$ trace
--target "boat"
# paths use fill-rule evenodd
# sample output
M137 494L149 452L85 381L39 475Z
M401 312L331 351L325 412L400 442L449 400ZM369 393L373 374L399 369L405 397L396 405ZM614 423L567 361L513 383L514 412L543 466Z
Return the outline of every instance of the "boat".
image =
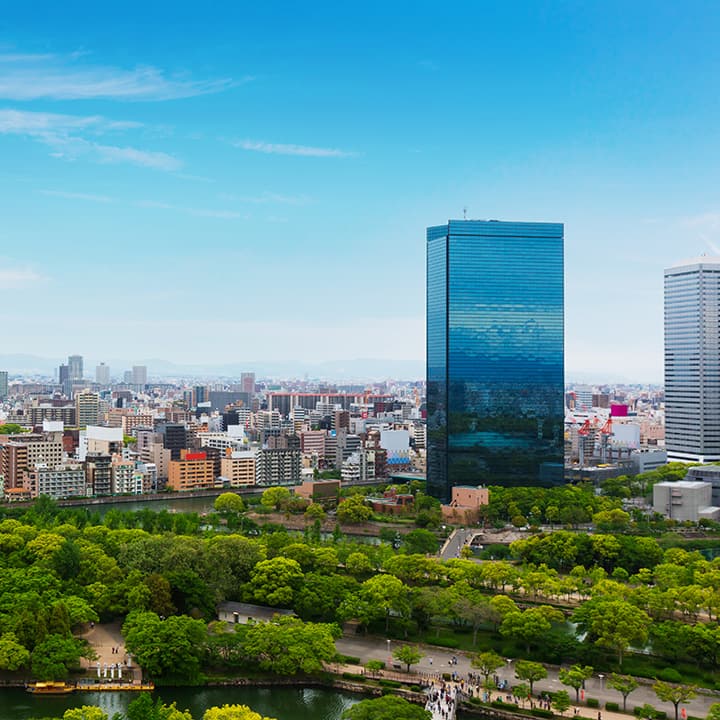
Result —
M76 690L76 685L58 681L47 681L43 682L26 683L26 691L39 695L59 695L70 694Z

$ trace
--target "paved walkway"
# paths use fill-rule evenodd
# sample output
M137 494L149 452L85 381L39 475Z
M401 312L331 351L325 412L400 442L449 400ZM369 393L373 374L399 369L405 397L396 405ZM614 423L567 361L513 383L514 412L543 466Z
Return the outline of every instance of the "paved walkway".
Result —
M477 672L471 667L469 657L463 653L430 646L419 646L424 655L420 662L412 667L411 671L425 681L442 680L442 674L456 672L460 678L467 679L470 672ZM358 657L363 665L371 659L383 660L388 668L402 669L400 665L392 656L393 651L406 643L396 640L389 641L376 637L357 636L341 637L336 643L338 653ZM599 720L628 720L628 715L612 713L602 709L607 701L616 702L622 707L622 697L620 693L607 686L607 675L597 673L586 682L585 696L599 700L601 707ZM627 703L628 710L646 703L667 712L668 718L674 718L674 705L660 701L652 690L652 682L637 678L641 686L629 695ZM689 703L679 706L686 708L687 714L700 718L705 718L712 703L720 703L720 692L704 691ZM557 668L547 666L548 678L534 684L535 695L543 691L554 692L565 689L574 701L575 691L559 682ZM498 679L507 680L509 687L519 682L515 676L514 661L509 659L507 664L497 672ZM598 720L598 711L582 705L580 715ZM451 663L454 654L457 658L457 664ZM397 675L407 677L406 673L400 671ZM571 709L567 715L573 715Z
M82 659L82 664L87 670L89 678L113 679L117 680L119 676L124 680L140 680L140 669L133 666L127 667L128 657L125 650L120 623L110 623L106 624L90 624L85 632L78 636L87 640L97 654L97 659L92 661Z
M453 720L456 716L456 708L457 688L452 684L439 683L430 685L427 691L428 695L428 700L424 708L432 714L432 720Z

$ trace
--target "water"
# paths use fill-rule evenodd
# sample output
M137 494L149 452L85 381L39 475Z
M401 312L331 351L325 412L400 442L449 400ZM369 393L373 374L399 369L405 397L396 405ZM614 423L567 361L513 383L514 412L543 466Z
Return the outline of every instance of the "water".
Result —
M190 710L194 720L201 720L204 711L210 707L226 704L245 704L262 715L279 720L340 720L343 711L360 700L361 696L320 688L275 687L270 688L238 687L202 688L164 688L152 694L154 698L161 697L166 704L176 701L179 709ZM21 689L0 689L0 720L25 720L50 717L61 717L66 709L87 705L98 705L112 718L114 712L124 713L137 694L130 692L78 692L65 696L36 697Z

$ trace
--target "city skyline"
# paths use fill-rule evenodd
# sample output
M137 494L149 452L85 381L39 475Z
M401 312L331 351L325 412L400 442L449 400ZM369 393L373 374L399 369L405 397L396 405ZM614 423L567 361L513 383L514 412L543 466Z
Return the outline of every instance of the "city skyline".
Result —
M668 3L600 3L583 8L475 6L468 3L440 10L427 2L388 9L370 2L359 16L341 7L318 5L315 13L275 4L199 18L189 9L159 5L152 11L131 1L126 18L144 10L142 31L88 2L69 8L48 7L41 19L19 6L6 14L0 33L0 92L1 212L0 301L21 303L32 324L13 323L4 332L3 351L58 358L74 350L93 362L117 355L118 337L128 346L121 356L175 360L181 364L282 361L290 352L300 366L365 357L420 364L424 356L424 228L441 218L468 217L564 222L566 230L566 376L662 381L662 269L689 256L718 253L720 224L714 142L718 100L708 94L720 56L710 32L720 10L709 3L692 3L681 10ZM453 99L453 112L429 111L437 97ZM367 339L375 354L357 351L358 339ZM316 309L328 297L341 298L321 314ZM74 311L51 312L61 300Z

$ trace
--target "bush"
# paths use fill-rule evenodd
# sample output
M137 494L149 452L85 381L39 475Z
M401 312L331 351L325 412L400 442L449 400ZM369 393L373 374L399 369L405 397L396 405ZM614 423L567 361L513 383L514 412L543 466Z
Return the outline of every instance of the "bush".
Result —
M442 676L443 680L446 681L450 681L452 677L450 673L443 673Z
M605 709L608 711L615 712L619 712L620 708L619 703L615 702L608 701L605 705Z
M415 692L422 692L422 688L418 685L410 685L409 688L410 691Z
M586 705L591 708L598 708L600 707L600 703L598 699L588 697L586 700Z
M517 712L518 708L515 704L498 701L493 701L491 704L492 707L499 709L509 710L510 711ZM551 715L552 717L552 712Z
M665 681L665 682L680 683L683 681L683 678L679 672L674 668L663 668L658 674L658 679Z
M398 688L402 687L402 683L398 681L391 680L385 679L381 679L378 681L381 686L388 688Z
M530 710L530 714L536 717L545 718L549 719L554 717L554 713L551 711L539 708L534 708Z
M349 664L360 665L362 660L359 657L340 654L337 654L337 662L341 664Z
M460 643L457 639L448 637L440 637L432 639L432 644L436 646L453 649L459 649Z
M667 720L667 712L665 711L656 711L656 720Z
M366 677L362 675L346 672L342 672L342 678L345 679L357 681L364 682L366 681Z

